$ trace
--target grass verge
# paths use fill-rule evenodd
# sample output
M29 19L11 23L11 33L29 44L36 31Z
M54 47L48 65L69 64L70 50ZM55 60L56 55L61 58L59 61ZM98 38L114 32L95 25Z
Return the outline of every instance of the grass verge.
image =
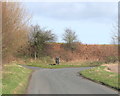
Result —
M16 64L17 63L14 63L10 64L4 65L2 73L3 74L2 83L2 94L24 94L27 87L28 81L29 78L32 71L33 70L27 69L21 66Z
M106 85L110 87L115 89L120 90L120 82L118 82L120 79L120 75L116 73L110 72L104 70L105 68L105 66L101 66L94 68L85 70L80 72L80 76L81 75L86 78L96 82L101 83L101 84Z
M92 67L99 66L104 63L100 62L96 62L98 61L91 62L85 61L87 62L62 62L58 65L50 65L48 64L53 64L54 62L51 63L50 61L50 63L46 62L45 62L38 60L39 61L26 62L26 65L34 67L48 68L63 68L76 67Z

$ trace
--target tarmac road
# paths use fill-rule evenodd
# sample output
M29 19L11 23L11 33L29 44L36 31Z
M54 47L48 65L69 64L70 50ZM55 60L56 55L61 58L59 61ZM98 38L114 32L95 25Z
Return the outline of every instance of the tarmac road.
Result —
M27 94L118 94L118 92L114 90L103 85L98 84L91 81L83 78L83 77L80 76L78 72L82 70L88 69L89 67L85 68L70 68L54 69L47 69L37 68L35 72L33 72L33 73L30 80L29 85L27 89ZM33 69L35 69L34 67Z

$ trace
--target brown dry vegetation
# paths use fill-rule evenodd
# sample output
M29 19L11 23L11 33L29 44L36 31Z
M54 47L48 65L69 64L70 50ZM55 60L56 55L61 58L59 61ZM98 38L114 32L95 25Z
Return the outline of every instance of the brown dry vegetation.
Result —
M94 45L80 44L78 43L75 50L74 51L68 50L70 49L66 49L62 46L64 46L64 44L54 43L50 43L52 44L48 44L47 49L48 50L46 50L49 56L53 57L53 58L57 56L61 56L61 59L65 61L81 61L85 60L94 61L104 61L106 58L107 57L111 56L116 57L118 57L118 46L114 45Z
M26 45L27 39L27 34L28 30L27 23L29 21L29 17L26 14L26 12L21 3L11 2L2 2L2 47L3 51L2 49L3 62L6 61L8 61L12 59L10 58L14 55L13 54L17 52L18 48L20 48L22 45L23 47L25 43Z

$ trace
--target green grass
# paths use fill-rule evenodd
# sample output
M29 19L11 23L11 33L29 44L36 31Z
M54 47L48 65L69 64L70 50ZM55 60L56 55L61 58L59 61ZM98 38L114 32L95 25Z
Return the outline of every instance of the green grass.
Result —
M80 67L80 65L50 65L42 64L36 63L38 64L32 63L30 63L26 65L35 67L46 68L52 68L50 69L55 68L61 68L74 67Z
M120 79L120 75L116 74L118 73L109 72L104 70L105 68L105 66L101 66L94 68L85 70L80 72L81 75L96 82L98 82L108 86L114 88L118 90L120 90L120 82L118 82Z
M91 62L62 62L58 65L48 65L50 64L54 64L54 62L50 62L50 63L46 61L47 62L43 61L45 62L38 60L36 61L30 62L26 62L26 65L35 67L48 68L63 68L76 67L90 67L99 66L103 63L101 62L95 62L97 61Z
M26 88L28 83L28 79L32 71L32 70L24 68L25 67L20 67L22 66L15 64L17 63L14 63L10 64L4 65L2 73L3 74L2 83L2 94L24 94Z

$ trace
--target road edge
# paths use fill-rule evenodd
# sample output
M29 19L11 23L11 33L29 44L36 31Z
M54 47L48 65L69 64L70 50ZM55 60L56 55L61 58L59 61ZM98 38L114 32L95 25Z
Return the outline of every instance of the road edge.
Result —
M28 76L28 81L26 86L24 94L27 94L27 92L29 85L30 81L32 77L32 75L35 71L36 70L32 70L32 73L31 71L29 78Z
M91 81L95 83L100 84L109 88L113 89L113 90L118 92L118 96L120 94L120 90L108 85L103 82L96 81L91 79L87 77L86 77L79 72L79 76L83 77L83 78Z

